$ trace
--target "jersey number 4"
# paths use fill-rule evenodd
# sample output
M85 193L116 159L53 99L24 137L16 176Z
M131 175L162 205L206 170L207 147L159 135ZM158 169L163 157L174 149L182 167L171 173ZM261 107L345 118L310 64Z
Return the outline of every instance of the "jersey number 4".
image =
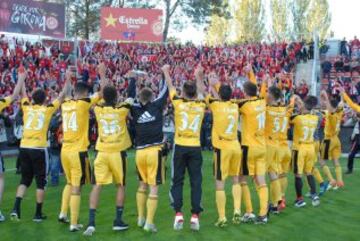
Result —
M64 132L67 132L69 130L74 131L74 132L78 130L77 116L75 111L67 113L68 112L63 113L63 128Z

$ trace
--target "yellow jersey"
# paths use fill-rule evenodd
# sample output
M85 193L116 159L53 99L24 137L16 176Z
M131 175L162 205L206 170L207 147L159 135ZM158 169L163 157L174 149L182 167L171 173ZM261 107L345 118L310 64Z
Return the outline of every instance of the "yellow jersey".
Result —
M245 146L258 147L265 147L265 133L266 111L266 101L262 98L254 97L249 99L241 101L238 105L239 105L239 110L241 117L241 144Z
M131 142L130 137L128 132L126 120L130 109L130 104L122 103L114 107L110 106L99 105L95 106L94 110L97 121L98 127L98 137L96 145L96 150L104 152L120 152L125 150L131 147Z
M175 144L183 146L189 146L196 147L200 146L200 135L201 127L206 107L205 101L199 100L188 100L181 98L176 95L176 90L172 89L170 92L170 98L172 103L174 107L175 131Z
M60 107L60 102L57 100L51 104L46 106L47 105L35 105L31 104L28 98L23 98L21 101L21 106L23 113L23 121L24 125L23 130L23 135L20 146L22 148L44 148L48 147L47 139L48 133L48 129L52 116L56 110Z
M239 143L237 134L238 128L239 118L238 105L231 101L223 101L211 98L209 95L206 99L206 101L212 113L213 118L212 133L212 144L214 148L221 149L235 149L240 148L240 143Z
M4 97L6 98L1 98L0 101L0 112L7 107L12 103L12 98L10 97Z
M293 105L285 106L284 105L272 106L268 105L266 108L266 114L265 135L267 144L278 146L276 145L287 145L287 136L290 123L290 117L293 111Z
M333 137L338 135L340 131L341 122L343 115L343 108L338 108L338 110L337 111L332 113L328 111L324 111L325 122L325 126L324 131L325 139L330 139Z
M311 114L300 114L302 115L298 115L291 117L290 123L293 124L293 149L297 150L302 144L313 144L315 143L314 138L314 134L318 126L318 122L319 118L317 115Z
M70 100L66 101L61 105L62 113L63 137L63 141L62 150L71 151L83 152L87 151L89 144L89 137L88 139L89 131L89 114L90 108L101 99L96 95L94 97L75 100Z

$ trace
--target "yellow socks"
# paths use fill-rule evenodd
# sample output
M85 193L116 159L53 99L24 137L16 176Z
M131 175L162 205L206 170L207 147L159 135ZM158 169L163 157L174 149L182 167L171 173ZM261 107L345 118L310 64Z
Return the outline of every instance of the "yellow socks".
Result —
M281 193L282 197L285 197L288 184L288 180L287 176L282 176L284 177L280 177L279 180L281 189Z
M338 182L342 183L343 182L342 175L342 169L340 165L336 165L335 168L336 177L337 181Z
M246 213L253 213L253 209L251 200L251 196L249 188L247 184L246 183L242 183L241 186L242 196L243 200L245 203Z
M78 224L79 213L81 198L80 194L76 195L72 194L70 198L70 213L71 217L70 218L70 223L71 225L75 225Z
M271 198L271 202L274 207L277 207L278 203L281 199L281 188L279 179L277 179L270 182Z
M136 196L137 208L138 214L138 218L144 219L145 217L145 207L147 198L146 191L147 190L139 189L138 190Z
M223 190L217 190L216 193L216 202L219 218L219 220L223 220L225 217L226 198L225 191Z
M146 223L149 224L154 224L154 217L156 212L158 201L158 196L156 195L149 195L148 199L147 200L147 214Z
M335 181L328 166L326 165L324 165L323 168L323 170L326 176L330 182L331 183Z
M260 207L259 216L265 216L267 215L268 207L268 200L269 198L268 189L266 185L267 184L260 186L257 189L258 194L260 203Z
M241 188L240 184L234 184L232 187L232 191L234 206L234 212L242 213L241 212Z
M324 181L318 168L316 167L314 167L313 171L312 175L313 174L316 180L319 184L323 183Z
M71 190L71 186L67 184L64 188L63 191L62 195L61 210L60 214L66 216L67 216L68 211L70 202Z

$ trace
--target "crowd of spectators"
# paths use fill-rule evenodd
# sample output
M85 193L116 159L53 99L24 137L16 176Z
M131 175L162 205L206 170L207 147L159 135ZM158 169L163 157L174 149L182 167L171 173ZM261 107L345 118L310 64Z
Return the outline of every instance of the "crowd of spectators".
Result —
M160 67L165 64L171 64L171 76L179 92L181 84L184 80L194 80L194 67L201 63L205 70L205 77L215 73L222 82L226 82L232 86L234 91L234 98L243 98L242 86L244 82L250 79L255 79L259 82L271 77L283 90L287 97L293 89L303 95L307 93L307 86L303 82L295 89L293 85L293 78L296 64L300 61L311 57L311 50L302 43L294 42L295 43L247 44L230 46L226 45L216 47L198 46L191 44L182 45L173 43L163 44L121 43L100 41L96 42L83 41L74 43L65 41L44 40L28 41L2 35L0 39L0 96L9 95L15 85L17 69L20 65L24 65L28 72L28 77L26 81L28 92L38 87L44 88L47 92L50 99L56 96L62 88L66 69L71 65L77 72L77 79L87 82L94 92L98 89L98 75L96 69L99 62L104 62L108 66L107 77L111 79L121 94L125 94L128 83L127 76L128 72L136 69L139 87L148 86L157 91L162 77ZM14 120L18 112L18 104L5 110L5 115ZM207 139L210 134L208 126L205 122L204 128L206 132L203 136L203 141L205 148L210 147L210 143ZM171 119L169 114L166 122L171 127ZM204 121L211 121L211 116ZM171 109L166 112L171 114ZM94 133L93 139L97 138Z

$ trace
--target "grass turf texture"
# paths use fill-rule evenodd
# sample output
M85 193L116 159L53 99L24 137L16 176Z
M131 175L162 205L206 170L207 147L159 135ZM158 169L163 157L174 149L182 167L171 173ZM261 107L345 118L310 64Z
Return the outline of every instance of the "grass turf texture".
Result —
M229 226L224 229L215 228L214 223L218 217L215 203L214 180L212 174L212 152L204 152L203 181L203 206L205 210L201 217L201 230L197 233L191 232L189 228L190 211L190 189L187 177L185 182L184 195L184 205L185 223L183 231L177 232L172 229L174 213L169 204L170 168L167 173L167 183L160 187L159 204L155 219L159 232L155 234L146 233L136 226L137 217L135 195L138 183L135 170L134 151L128 151L128 162L127 185L124 219L131 226L128 231L117 233L111 230L115 212L115 188L111 185L104 188L97 212L97 231L93 237L83 237L81 232L71 234L68 230L68 226L57 222L57 216L59 211L64 178L61 178L61 184L57 187L48 187L44 207L44 213L48 216L48 220L39 224L32 222L32 218L35 211L34 183L27 193L22 203L22 218L20 222L10 222L9 217L15 196L15 191L21 177L14 173L15 158L8 158L4 161L8 170L6 174L6 187L1 210L7 216L7 221L0 224L0 241L15 240L44 240L48 241L55 240L152 240L160 241L165 240L179 241L204 240L208 241L215 240L315 240L341 240L352 241L359 240L360 208L358 202L360 195L360 172L345 177L345 188L337 191L329 191L321 199L321 205L316 208L312 207L310 200L306 199L308 205L302 209L293 208L294 194L293 175L289 179L289 185L287 198L288 208L278 216L271 216L269 225L257 226L253 224L232 225L229 221ZM80 222L86 225L88 218L88 199L91 186L89 185L84 188L81 203ZM231 184L229 179L227 187L227 217L231 222L232 214L232 207ZM258 198L253 185L250 184L255 210L258 211ZM167 167L170 166L168 157ZM342 160L343 167L346 160Z

